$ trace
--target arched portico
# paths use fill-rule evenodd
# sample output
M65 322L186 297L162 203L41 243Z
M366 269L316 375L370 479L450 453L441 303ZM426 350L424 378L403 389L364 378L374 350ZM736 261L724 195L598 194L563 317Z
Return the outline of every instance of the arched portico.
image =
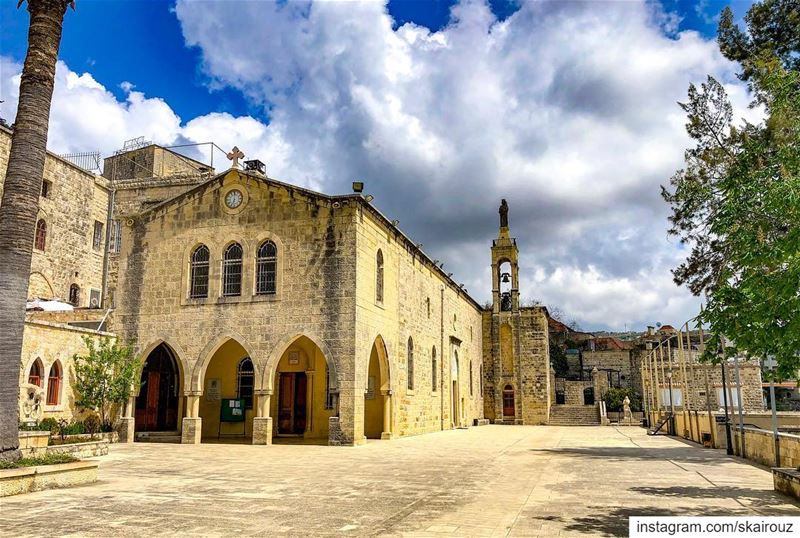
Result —
M266 383L259 392L259 439L254 435L253 443L270 444L273 437L315 439L328 443L330 418L338 415L337 380L334 362L320 341L302 334L285 339L275 349L268 360L264 379Z
M162 340L149 345L146 353L142 354L143 364L138 393L135 395L132 415L134 419L134 432L172 431L177 433L183 409L182 402L182 371L181 364L173 348Z
M236 438L251 438L253 433L253 421L257 413L255 388L261 383L261 371L256 362L248 345L242 340L226 335L212 341L194 368L192 390L187 397L192 402L190 418L196 419L195 430L199 429L199 438L218 441ZM198 435L196 430L193 439L183 438L188 442L198 442Z
M380 439L391 439L393 430L392 419L392 397L390 367L385 342L379 334L373 342L368 363L367 382L365 393L364 412L364 433L367 438Z

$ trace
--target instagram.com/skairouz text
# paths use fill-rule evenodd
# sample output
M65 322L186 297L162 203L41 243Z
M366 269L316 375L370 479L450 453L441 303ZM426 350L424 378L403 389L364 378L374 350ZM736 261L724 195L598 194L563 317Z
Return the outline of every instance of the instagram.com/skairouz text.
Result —
M710 538L765 537L800 537L800 516L782 517L706 517L702 516L694 517L683 516L679 517L665 516L631 516L629 520L629 537L634 538L651 538L674 537L684 538L697 537Z

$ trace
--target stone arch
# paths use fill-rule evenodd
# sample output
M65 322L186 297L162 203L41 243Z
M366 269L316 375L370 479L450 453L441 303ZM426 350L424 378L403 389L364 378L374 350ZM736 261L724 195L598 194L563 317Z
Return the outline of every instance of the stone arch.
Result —
M42 272L35 271L30 274L28 292L28 298L35 298L39 297L45 299L51 299L55 297L55 294L52 286L46 276Z
M192 392L202 393L205 374L211 360L219 349L227 342L232 340L239 344L246 352L250 357L253 362L254 370L254 382L256 387L262 386L263 382L263 370L260 366L260 362L252 347L243 336L233 331L227 331L210 340L200 353L192 371L191 379L186 381L188 382L187 391Z
M171 350L177 364L179 375L184 388L187 382L187 377L186 373L189 369L186 363L186 354L177 344L172 342L165 336L159 335L148 341L147 345L140 348L142 350L138 352L139 357L139 361L143 366L151 352L155 350L158 346L163 344Z
M382 381L380 386L375 388L378 390L391 390L391 385L394 378L393 374L394 374L391 361L389 361L387 347L382 335L378 334L372 341L376 349L378 355L381 380ZM372 349L370 345L370 354Z
M302 337L305 337L317 346L323 355L330 371L333 383L330 387L332 391L336 391L340 384L339 382L338 371L334 357L329 348L322 339L315 335L307 332L298 332L288 336L284 337L274 346L268 357L262 376L257 375L256 386L263 390L271 389L274 385L274 376L281 358L293 343Z

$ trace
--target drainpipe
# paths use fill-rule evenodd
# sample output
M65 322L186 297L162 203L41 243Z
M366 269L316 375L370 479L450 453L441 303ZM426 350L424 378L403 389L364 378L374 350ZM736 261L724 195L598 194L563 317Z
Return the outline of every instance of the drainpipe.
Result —
M446 355L444 347L444 296L445 288L443 284L440 287L440 351L439 355L440 367L440 430L444 431L444 371L444 359Z

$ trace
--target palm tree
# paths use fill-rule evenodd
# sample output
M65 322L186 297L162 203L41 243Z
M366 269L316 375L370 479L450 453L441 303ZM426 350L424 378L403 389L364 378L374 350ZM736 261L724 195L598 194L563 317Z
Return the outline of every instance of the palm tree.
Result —
M33 238L44 169L50 110L64 15L68 5L74 7L74 0L28 0L27 6L30 17L27 54L21 77L18 106L0 208L0 328L0 438L0 459L15 459L19 457L19 418L18 411L20 362L28 285L31 263ZM19 0L18 7L25 1Z

